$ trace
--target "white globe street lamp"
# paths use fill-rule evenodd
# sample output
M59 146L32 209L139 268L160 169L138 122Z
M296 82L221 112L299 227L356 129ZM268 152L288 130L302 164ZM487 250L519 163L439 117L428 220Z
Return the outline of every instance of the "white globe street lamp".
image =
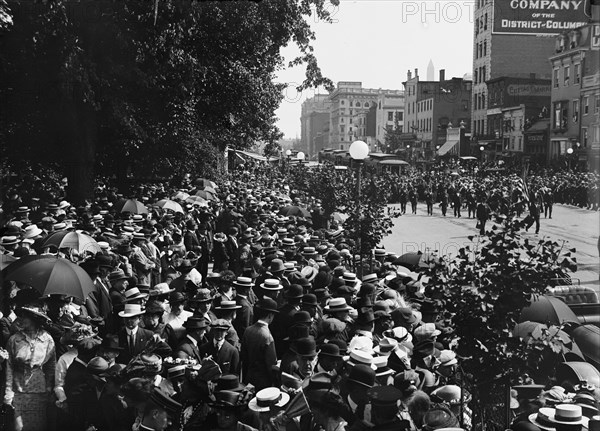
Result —
M350 145L349 152L351 158L357 162L357 210L358 234L357 243L359 255L359 267L356 272L361 278L363 274L363 262L361 238L362 234L361 221L361 176L362 164L369 154L369 146L363 141L357 140Z
M573 148L569 148L568 147L567 152L569 155L573 154Z
M291 156L292 152L289 148L285 153L287 157L290 157Z
M298 152L297 154L297 158L301 161L303 161L305 158L305 153L303 152Z
M369 154L369 146L363 141L357 140L351 144L349 149L349 153L352 159L357 160L363 160L367 158Z

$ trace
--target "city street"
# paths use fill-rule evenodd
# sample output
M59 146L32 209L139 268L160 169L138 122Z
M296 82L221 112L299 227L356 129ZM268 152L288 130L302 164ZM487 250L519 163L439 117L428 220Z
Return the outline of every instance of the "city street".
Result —
M392 234L383 239L383 244L386 250L399 254L420 250L424 252L437 250L442 255L455 255L459 248L473 244L467 237L474 234L473 241L477 242L478 232L475 228L476 222L474 218L468 219L466 210L461 211L462 218L455 218L451 208L449 208L446 217L442 217L439 205L434 206L434 216L427 216L425 204L419 203L416 215L409 214L411 205L408 205L406 214L396 219ZM552 219L544 219L543 214L540 222L541 226L539 235L534 234L535 224L525 235L531 238L546 237L559 241L566 240L566 247L575 247L578 266L578 271L573 274L573 278L579 279L582 284L599 287L600 264L597 245L600 227L600 213L569 206L555 205ZM399 205L391 205L392 208L399 208Z

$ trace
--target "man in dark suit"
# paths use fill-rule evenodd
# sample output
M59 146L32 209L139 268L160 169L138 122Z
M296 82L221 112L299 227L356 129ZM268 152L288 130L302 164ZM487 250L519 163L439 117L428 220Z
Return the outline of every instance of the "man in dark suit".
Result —
M118 331L119 345L123 350L117 359L116 363L127 364L134 357L143 352L149 340L158 336L149 330L139 327L141 316L146 312L142 309L140 304L125 304L123 311L119 312L119 317L123 318L125 327ZM163 357L171 355L172 350L165 341L161 341L155 353Z
M277 362L277 357L273 338L269 329L269 325L278 311L276 302L272 298L264 297L256 303L255 312L258 321L246 329L243 337L241 354L242 366L242 374L245 383L249 383L255 386L257 391L271 386L275 386L275 375L273 367Z
M198 346L206 342L206 333L209 326L207 322L203 317L193 316L187 319L183 325L186 329L186 336L177 348L175 352L175 357L185 359L194 359L201 363L203 357L200 353Z
M67 370L65 377L64 388L69 413L67 421L68 425L64 424L67 429L84 429L85 414L84 413L85 409L84 400L93 392L93 388L89 384L91 376L87 369L87 365L90 360L95 357L101 341L93 337L89 337L78 342L77 347L77 356Z
M239 374L239 351L229 343L225 338L225 336L232 325L225 319L218 319L211 323L211 340L201 345L199 349L200 356L204 358L212 355L212 359L219 365L223 374Z
M271 332L275 340L276 350L279 358L289 347L284 341L284 339L287 335L288 328L293 325L293 317L300 309L300 303L303 296L303 288L297 284L292 284L285 293L284 295L286 302L283 306L278 309L279 313L274 318L273 322L270 326Z
M249 293L253 284L251 277L238 277L233 283L236 290L236 295L235 299L236 303L240 308L236 313L236 316L233 323L239 337L242 338L246 328L252 324L254 316L253 313L253 307L249 298Z

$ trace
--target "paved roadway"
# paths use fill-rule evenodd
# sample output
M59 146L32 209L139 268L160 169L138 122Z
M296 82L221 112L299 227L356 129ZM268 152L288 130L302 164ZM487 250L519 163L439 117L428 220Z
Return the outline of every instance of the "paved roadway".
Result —
M476 220L467 218L467 210L461 210L462 218L454 218L452 209L448 208L446 217L442 216L439 205L434 206L433 216L427 216L425 203L419 202L416 215L410 214L410 204L407 205L407 213L394 220L393 232L382 241L386 250L399 254L420 250L426 252L435 250L444 255L455 255L459 248L472 244L466 236L475 235L474 241L477 241L478 229L475 229ZM579 279L582 284L593 286L600 293L599 275L600 271L600 262L598 248L598 238L600 234L600 213L565 205L555 205L552 219L544 219L543 213L540 221L541 225L539 235L534 234L535 225L523 234L533 239L547 237L558 241L567 240L566 246L570 248L575 247L578 266L578 271L571 276ZM399 209L399 204L390 207ZM485 228L490 227L489 221Z

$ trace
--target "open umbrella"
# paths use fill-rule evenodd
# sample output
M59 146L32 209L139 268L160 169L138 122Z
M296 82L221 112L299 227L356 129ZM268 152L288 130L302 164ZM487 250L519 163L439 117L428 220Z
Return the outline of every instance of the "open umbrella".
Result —
M164 210L170 210L174 212L177 212L184 213L183 209L180 204L172 200L168 199L162 199L157 202L156 205Z
M0 254L0 270L2 270L12 263L18 260L18 259L11 255L4 254Z
M423 252L410 252L404 254L400 256L391 263L394 265L401 265L406 267L410 269L415 269L419 264L423 255Z
M293 205L289 205L284 207L280 210L279 214L285 216L290 216L306 218L311 218L310 212L306 209L298 206Z
M70 248L76 250L80 255L84 255L88 250L92 255L102 251L100 246L95 239L86 234L73 231L59 231L51 234L46 238L42 244L42 248L54 246L59 249L64 248Z
M529 321L559 325L566 322L580 323L575 313L566 304L556 297L550 296L538 296L533 298L530 304L522 310L519 320L521 322Z
M196 192L195 191L195 196L201 197L202 198L206 200L211 200L216 201L217 199L217 197L212 193L208 191L204 190L200 190Z
M94 290L94 285L90 277L85 270L67 259L49 255L29 255L21 258L17 261L11 264L2 271L3 280L13 281L25 284L34 288L40 292L42 296L54 294L59 294L71 296L84 300Z
M199 196L189 196L189 197L185 199L185 202L195 205L204 206L208 206L208 201L205 199Z
M529 321L525 321L514 326L513 335L521 337L526 343L531 337L540 338L544 329L548 330L551 337L556 337L564 344L563 353L567 359L579 361L584 359L584 355L579 347L567 333L555 326L548 328L548 326L542 323Z
M571 334L573 338L583 353L586 360L596 366L596 368L600 369L600 328L594 325L583 325L574 329Z
M134 199L128 199L126 200L124 199L116 203L115 208L118 212L129 212L133 214L148 214L148 210L145 205L138 201Z
M214 189L218 188L218 187L215 182L212 181L204 178L199 178L194 181L194 185L197 187L203 188L209 186L207 187L211 187Z
M600 388L600 371L591 364L587 362L579 361L575 361L573 362L565 362L558 365L556 371L556 381L561 382L566 382L574 386L579 384L585 379L587 383Z
M174 196L173 194L172 199L179 200L183 200L187 199L190 195L187 193L182 191L178 191Z

